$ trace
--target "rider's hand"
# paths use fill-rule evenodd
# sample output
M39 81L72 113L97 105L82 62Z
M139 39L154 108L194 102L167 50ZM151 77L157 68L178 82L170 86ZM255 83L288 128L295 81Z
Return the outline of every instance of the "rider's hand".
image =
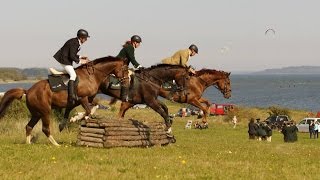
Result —
M80 64L85 64L89 62L89 60L87 59L80 59Z
M140 70L144 69L144 67L140 65L136 68Z

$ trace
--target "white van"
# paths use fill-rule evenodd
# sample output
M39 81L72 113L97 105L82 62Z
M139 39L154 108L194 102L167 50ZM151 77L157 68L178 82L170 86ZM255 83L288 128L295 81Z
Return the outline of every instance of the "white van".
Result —
M296 126L297 126L299 132L309 132L309 125L311 121L318 122L320 123L320 118L306 118L302 119Z

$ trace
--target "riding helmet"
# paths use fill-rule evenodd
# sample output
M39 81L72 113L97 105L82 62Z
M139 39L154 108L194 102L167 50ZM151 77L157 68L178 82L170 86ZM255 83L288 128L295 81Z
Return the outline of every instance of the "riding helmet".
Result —
M195 45L193 44L188 47L190 48L188 49L193 50L198 54L198 47Z
M131 42L134 42L141 43L142 41L141 37L137 35L133 35L131 38Z
M78 38L83 37L83 38L87 38L90 37L87 31L83 29L79 29L81 30L78 30L77 35Z

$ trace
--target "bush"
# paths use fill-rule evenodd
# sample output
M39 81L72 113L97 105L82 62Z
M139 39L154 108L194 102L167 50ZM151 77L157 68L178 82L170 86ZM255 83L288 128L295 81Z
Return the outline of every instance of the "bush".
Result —
M274 116L283 115L287 115L290 119L290 113L289 109L277 106L271 106L268 108L268 112L269 116Z

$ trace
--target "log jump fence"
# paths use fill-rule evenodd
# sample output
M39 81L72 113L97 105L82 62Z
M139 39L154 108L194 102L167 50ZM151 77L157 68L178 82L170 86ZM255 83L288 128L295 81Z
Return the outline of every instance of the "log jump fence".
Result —
M78 136L77 144L81 146L94 147L106 148L119 147L139 147L160 146L175 142L174 137L168 137L165 131L163 123L157 122L149 122L143 123L139 121L135 120L125 120L103 119L89 119L85 120L81 120L80 129Z

